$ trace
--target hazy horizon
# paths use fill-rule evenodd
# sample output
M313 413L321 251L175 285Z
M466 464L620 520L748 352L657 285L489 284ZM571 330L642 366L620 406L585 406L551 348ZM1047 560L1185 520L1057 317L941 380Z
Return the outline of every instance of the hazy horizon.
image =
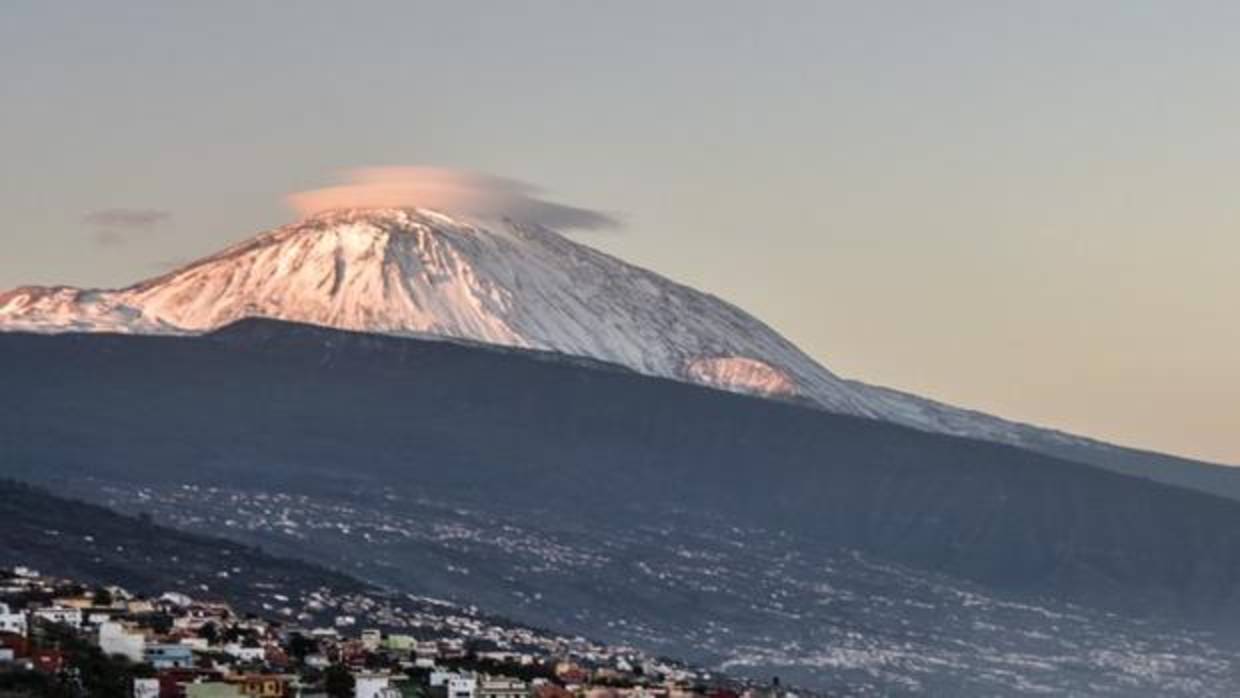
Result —
M995 7L979 2L932 6L690 3L676 4L373 4L345 13L330 3L304 3L296 17L274 6L221 3L198 7L59 5L17 1L1 11L4 183L0 190L7 253L0 258L0 292L22 284L126 285L294 218L285 196L340 185L342 172L363 167L430 165L499 175L546 188L537 196L573 211L619 218L619 229L573 232L574 238L723 298L760 317L836 373L1007 417L1125 444L1240 465L1240 329L1233 317L1240 289L1237 205L1229 189L1240 159L1234 79L1240 51L1231 36L1240 8L1225 4L1106 3Z

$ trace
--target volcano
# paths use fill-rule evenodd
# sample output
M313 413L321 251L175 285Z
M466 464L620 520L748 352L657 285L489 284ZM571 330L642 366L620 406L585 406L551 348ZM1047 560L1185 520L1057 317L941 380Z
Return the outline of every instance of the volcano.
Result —
M877 419L928 431L1006 443L1138 475L1219 493L1219 467L1116 447L1057 431L1027 425L837 376L758 319L724 300L685 286L577 242L545 227L508 221L484 222L420 208L331 210L273 230L164 275L118 290L26 286L0 296L0 330L47 333L102 332L149 334L201 334L253 316L348 330L423 338L435 338L541 350L604 361L644 374L810 405L835 413Z

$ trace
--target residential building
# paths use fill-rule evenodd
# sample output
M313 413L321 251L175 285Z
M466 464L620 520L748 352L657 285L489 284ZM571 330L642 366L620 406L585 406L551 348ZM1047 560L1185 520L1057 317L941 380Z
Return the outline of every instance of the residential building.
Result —
M417 646L415 638L409 635L397 634L391 634L384 640L383 645L386 649L402 652L414 651Z
M8 633L26 636L28 627L27 620L27 616L24 612L18 611L12 611L7 604L0 603L0 633Z
M99 625L98 644L105 655L120 655L135 662L140 662L144 661L145 638L143 634L132 630L122 623L113 621L109 621Z
M132 615L149 614L156 611L155 605L150 601L143 599L132 600L132 599L125 602L125 610Z
M160 680L157 678L136 678L133 683L133 698L160 698L161 689Z
M477 682L477 698L530 698L529 686L523 680L502 676L484 676Z
M75 607L59 605L37 609L32 613L35 617L46 621L70 626L74 628L80 628L82 624L82 609Z
M260 646L244 646L238 643L229 643L223 647L223 652L244 662L260 662L264 660L266 655L266 649Z
M181 608L187 608L193 604L193 599L187 595L175 592L168 592L161 595L160 600L174 605Z
M450 679L457 676L456 672L444 670L435 670L429 673L428 684L431 687L445 687Z
M64 596L54 599L53 605L57 607L84 609L90 609L94 604L94 599L90 596L82 594L71 596Z
M193 657L192 650L189 646L181 644L152 644L146 646L144 650L145 661L158 670L181 668L188 668L193 666Z
M472 674L459 674L450 678L447 683L447 698L475 698L477 687L477 678Z
M391 676L387 674L354 674L354 698L385 698L391 688Z

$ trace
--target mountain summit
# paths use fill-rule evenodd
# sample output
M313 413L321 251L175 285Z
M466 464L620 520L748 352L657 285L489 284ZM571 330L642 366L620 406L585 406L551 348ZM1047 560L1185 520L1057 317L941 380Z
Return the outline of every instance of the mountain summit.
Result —
M807 398L835 410L864 415L870 411L862 397L765 325L734 306L574 242L547 228L514 224L485 227L424 209L366 209L328 212L267 233L165 275L114 292L64 288L23 288L0 297L0 328L41 332L104 331L131 333L195 333L209 331L247 317L259 316L352 330L412 336L437 336L591 357L627 366L639 372L757 394Z
M0 330L52 333L73 331L166 334L203 334L246 317L265 317L351 330L409 336L449 338L564 353L616 363L642 373L733 391L799 401L840 413L886 420L925 430L999 441L1124 470L1116 449L1081 438L1016 423L836 376L755 317L728 303L578 243L544 227L514 223L484 224L421 208L334 210L276 229L167 274L118 290L87 290L64 287L25 287L0 295Z

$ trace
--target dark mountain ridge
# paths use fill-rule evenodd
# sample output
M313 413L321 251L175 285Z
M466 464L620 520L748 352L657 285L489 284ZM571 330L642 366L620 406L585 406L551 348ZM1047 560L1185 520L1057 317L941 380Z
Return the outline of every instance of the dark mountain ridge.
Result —
M252 319L205 337L0 335L0 442L5 473L38 477L87 475L137 481L226 483L232 486L276 485L298 491L334 493L365 485L463 492L500 504L535 500L573 503L584 515L623 523L628 505L688 507L795 532L826 546L844 546L1000 588L1040 594L1131 612L1185 614L1234 626L1240 606L1240 504L995 444L935 434L591 366L455 344L366 335Z

